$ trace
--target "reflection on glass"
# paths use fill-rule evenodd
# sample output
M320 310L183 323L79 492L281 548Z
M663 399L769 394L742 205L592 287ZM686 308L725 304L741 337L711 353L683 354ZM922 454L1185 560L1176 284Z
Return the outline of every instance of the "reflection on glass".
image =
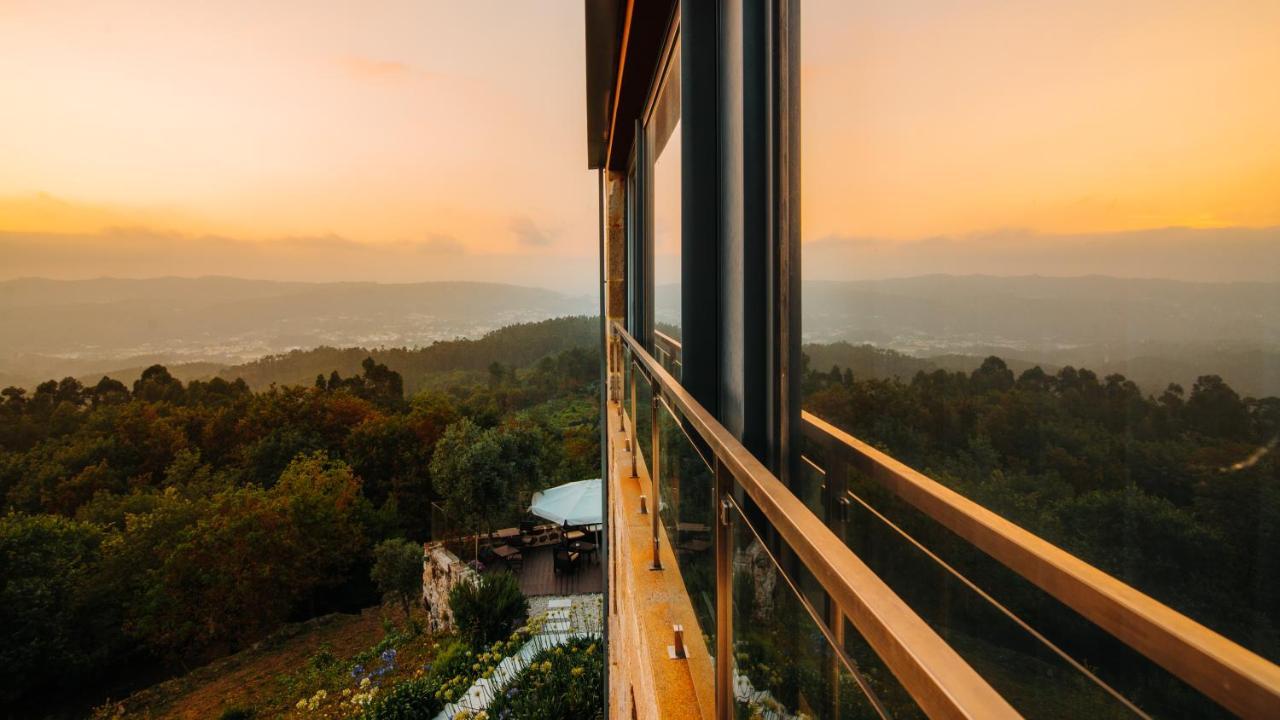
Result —
M1270 80L1280 74L1280 3L1166 3L1144 0L1042 4L1003 0L963 6L925 0L895 3L806 0L802 17L804 307L804 408L1264 657L1280 661L1280 268L1279 109ZM1023 710L1108 715L1091 683L1076 688L1081 672L1061 672L1018 630L997 618L874 518L855 507L846 539L998 686ZM903 516L912 533L1144 709L1157 714L1206 714L1185 687L924 518Z
M1148 661L1129 652L993 560L891 497L888 492L856 473L850 473L847 517L839 525L846 543L927 623L1026 718L1131 718L1146 712L1162 717L1196 709L1196 717L1216 717L1220 711Z
M716 521L714 472L682 429L673 415L664 405L659 413L660 445L660 467L661 520L677 560L679 574L692 605L710 654L714 656L716 592L713 529Z
M636 382L636 404L634 420L637 446L645 465L652 476L653 472L652 433L652 411L651 407L652 389L645 373L637 370L633 363L633 371Z
M827 480L825 471L808 457L802 455L797 465L797 472L793 474L790 485L791 491L804 502L807 508L817 516L825 521L829 520L826 504Z
M677 121L664 149L655 162L653 173L654 222L655 315L657 329L679 340L681 335L681 144L679 121Z
M681 180L682 170L680 49L677 43L660 81L652 114L646 121L646 132L653 164L651 171L652 196L653 288L655 329L679 340L681 336L681 271L682 211Z
M895 706L885 704L864 678L856 678L823 633L806 603L798 596L767 549L735 506L730 512L733 542L733 571L734 689L736 717L746 720L802 717L859 720L886 717L913 717L910 700L904 700L904 714L892 715Z

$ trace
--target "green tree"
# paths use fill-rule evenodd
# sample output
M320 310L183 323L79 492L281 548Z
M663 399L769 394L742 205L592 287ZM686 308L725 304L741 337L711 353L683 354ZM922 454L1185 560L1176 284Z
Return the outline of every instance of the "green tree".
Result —
M95 629L91 605L90 582L103 536L96 526L50 515L9 514L0 518L0 675L0 701L7 706L35 692L61 687L72 688L90 672L100 668L110 647Z
M515 469L508 462L499 433L492 429L482 429L467 417L448 426L436 446L431 463L431 472L436 488L444 497L444 508L450 522L455 528L473 533L492 531L496 519L510 503Z
M142 400L150 402L181 402L184 395L184 389L182 383L171 375L165 366L156 364L145 369L133 386L133 395Z
M386 600L400 603L407 621L410 616L411 603L422 595L423 550L421 545L404 539L387 539L377 545L374 551L374 563L370 575Z
M95 386L86 392L93 405L108 404L120 404L128 401L130 396L128 388L121 382L104 375Z

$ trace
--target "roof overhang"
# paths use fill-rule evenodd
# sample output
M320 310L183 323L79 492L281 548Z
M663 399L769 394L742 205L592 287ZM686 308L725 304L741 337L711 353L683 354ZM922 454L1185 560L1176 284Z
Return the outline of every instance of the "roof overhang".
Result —
M633 140L635 120L642 112L653 75L661 55L663 43L676 4L675 0L585 0L586 48L586 83L588 163L590 168L624 169Z

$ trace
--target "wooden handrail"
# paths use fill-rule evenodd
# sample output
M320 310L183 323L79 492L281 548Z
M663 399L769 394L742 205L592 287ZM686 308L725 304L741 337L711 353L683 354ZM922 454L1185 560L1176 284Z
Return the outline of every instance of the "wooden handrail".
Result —
M1280 718L1280 667L946 487L805 410L800 416L804 435L829 450L849 454L858 469L903 500L1037 586L1123 642L1234 713L1247 718ZM682 343L656 331L655 338L672 357L680 357Z
M682 351L682 344L677 340L663 332L655 329L654 334L655 345L669 354L674 360L678 361Z
M1280 667L941 484L810 413L802 411L801 424L806 437L830 451L844 453L852 465L904 501L1009 568L1235 714L1248 718L1280 718Z
M611 331L632 350L632 355L665 396L703 440L723 466L763 512L784 542L791 548L924 711L934 718L1016 718L1021 716L859 558L840 539L681 386L621 325L614 321Z

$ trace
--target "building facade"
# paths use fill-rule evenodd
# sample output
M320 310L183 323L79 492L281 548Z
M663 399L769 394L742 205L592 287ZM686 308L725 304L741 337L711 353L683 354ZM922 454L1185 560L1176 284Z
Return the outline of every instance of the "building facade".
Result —
M604 453L610 716L618 718L1156 716L1280 716L1280 669L1269 661L801 407L800 128L800 0L586 1L588 165L599 172ZM920 564L917 582L907 587L879 567Z

